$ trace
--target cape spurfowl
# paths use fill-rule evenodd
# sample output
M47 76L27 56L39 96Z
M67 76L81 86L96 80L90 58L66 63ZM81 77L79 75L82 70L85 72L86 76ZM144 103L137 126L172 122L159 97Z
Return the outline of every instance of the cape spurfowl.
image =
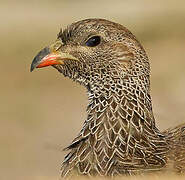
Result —
M147 55L141 45L130 31L121 25L116 23L101 19L87 19L72 24L63 31L59 32L57 39L53 44L40 51L31 64L31 72L35 69L51 65L64 75L81 84L87 88L89 103L87 107L87 116L82 129L78 135L66 149L70 151L65 158L62 164L62 177L69 174L96 175L105 175L110 176L118 174L133 174L171 169L177 172L185 172L185 123L179 126L162 132L156 127L155 121L152 110L152 106L150 94L150 67Z

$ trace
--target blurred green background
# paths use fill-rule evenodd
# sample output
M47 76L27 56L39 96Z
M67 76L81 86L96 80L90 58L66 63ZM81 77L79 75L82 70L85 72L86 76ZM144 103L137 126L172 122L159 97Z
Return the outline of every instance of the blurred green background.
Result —
M161 130L185 122L185 97L184 93L185 85L185 1L159 0L119 0L115 1L105 0L94 0L90 1L84 0L55 0L5 1L0 0L0 55L1 59L0 70L0 130L0 180L17 179L15 180L30 179L58 179L60 174L60 166L65 153L61 150L70 143L78 133L86 116L85 112L87 101L86 90L79 85L64 77L51 67L37 70L32 73L28 72L33 58L39 50L55 40L57 34L61 27L65 27L75 21L93 17L103 18L117 22L124 25L134 33L146 50L150 60L152 69L151 80L153 103L153 108L157 123Z

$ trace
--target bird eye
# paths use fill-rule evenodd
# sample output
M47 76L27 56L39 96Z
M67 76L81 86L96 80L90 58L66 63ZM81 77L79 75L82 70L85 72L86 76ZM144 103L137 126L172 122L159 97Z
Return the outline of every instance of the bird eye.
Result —
M100 44L101 40L100 36L95 36L91 37L91 38L87 40L85 44L90 47L94 47Z

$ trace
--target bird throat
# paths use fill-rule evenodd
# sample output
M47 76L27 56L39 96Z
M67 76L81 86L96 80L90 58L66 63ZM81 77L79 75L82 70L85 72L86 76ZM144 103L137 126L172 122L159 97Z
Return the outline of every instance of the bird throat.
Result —
M83 174L88 173L83 171L86 169L90 175L100 174L103 175L111 175L119 169L119 171L124 171L117 173L131 173L131 171L125 172L129 169L138 170L149 168L160 168L165 165L165 161L166 143L164 138L155 126L155 122L152 111L150 95L148 89L146 87L138 86L126 81L122 82L112 82L117 85L114 89L112 85L102 87L89 87L89 104L87 108L87 118L80 133L79 134L68 148L72 150L66 157L63 164L64 168L63 175L67 174L70 169L77 169L77 171ZM118 168L122 166L122 170ZM72 163L74 167L72 168Z

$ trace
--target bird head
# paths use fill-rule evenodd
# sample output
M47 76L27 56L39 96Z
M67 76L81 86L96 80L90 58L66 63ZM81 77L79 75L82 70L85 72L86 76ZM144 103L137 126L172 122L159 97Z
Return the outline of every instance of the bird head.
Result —
M121 25L113 22L102 19L86 19L72 24L65 29L60 31L55 42L49 46L40 51L36 56L33 61L31 65L31 72L36 68L41 68L47 66L52 66L55 68L65 76L67 76L76 81L86 86L95 86L99 87L103 84L110 84L110 82L120 79L122 80L127 79L127 81L129 77L133 77L137 78L142 75L149 76L149 65L147 57L144 50L133 34L127 29Z

